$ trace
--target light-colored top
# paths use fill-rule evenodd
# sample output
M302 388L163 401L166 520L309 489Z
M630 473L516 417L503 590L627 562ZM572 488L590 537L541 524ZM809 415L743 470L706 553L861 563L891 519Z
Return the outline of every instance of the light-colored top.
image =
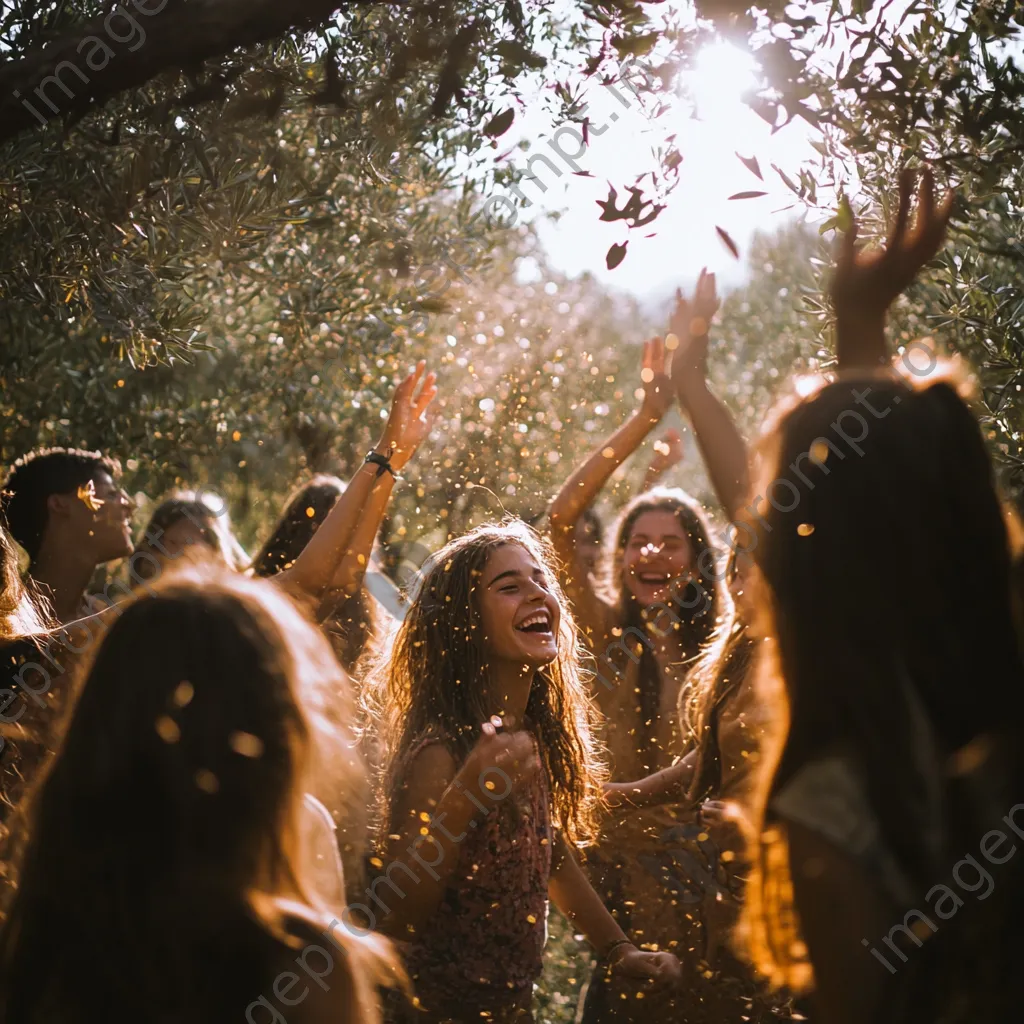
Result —
M302 838L313 866L312 883L315 889L315 895L326 907L335 908L346 906L344 871L338 845L334 820L326 806L311 794L305 793L304 798L303 833Z

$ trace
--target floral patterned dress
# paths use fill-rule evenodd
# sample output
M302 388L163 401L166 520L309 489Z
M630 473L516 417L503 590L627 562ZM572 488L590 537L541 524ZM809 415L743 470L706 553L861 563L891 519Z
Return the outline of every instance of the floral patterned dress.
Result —
M458 865L434 914L413 940L403 945L403 955L423 1022L531 1021L532 986L542 971L542 954L547 934L548 892L554 839L550 816L550 793L545 774L540 771L528 788L497 801L488 814L473 821L458 848Z

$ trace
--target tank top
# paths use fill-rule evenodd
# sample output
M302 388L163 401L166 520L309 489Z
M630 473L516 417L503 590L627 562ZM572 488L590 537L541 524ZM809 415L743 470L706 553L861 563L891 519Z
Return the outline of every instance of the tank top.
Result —
M534 982L542 971L542 954L547 935L548 885L551 876L553 835L550 814L550 792L545 773L541 770L527 788L498 801L485 817L482 811L458 846L458 863L435 912L414 939L404 945L404 959L420 1006L432 1014L473 1019L528 1004ZM427 740L413 750L411 758L436 740Z

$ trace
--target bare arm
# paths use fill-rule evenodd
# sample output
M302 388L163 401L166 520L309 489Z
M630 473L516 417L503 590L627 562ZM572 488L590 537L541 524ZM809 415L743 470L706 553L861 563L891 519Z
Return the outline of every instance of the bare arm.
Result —
M750 475L747 448L725 406L710 390L707 379L708 330L712 318L718 307L714 276L702 271L692 303L677 292L677 303L670 322L670 329L679 344L672 358L672 382L681 406L689 417L713 487L724 509L732 518L741 510L749 489Z
M786 823L794 897L804 937L814 967L816 1020L823 1024L861 1024L876 1017L889 972L860 941L865 938L874 943L900 920L895 911L884 904L858 865L813 831L794 823ZM883 945L882 955L890 951Z
M697 758L696 751L691 751L674 765L634 782L605 783L604 794L606 806L613 811L644 808L669 803L678 803L692 780Z
M671 981L679 976L679 963L674 955L667 953L640 952L630 941L604 905L563 840L559 839L559 865L552 871L548 890L550 899L567 918L576 930L580 931L602 958L610 947L615 947L608 961L624 973L637 977L660 981Z
M644 344L644 376L649 376L640 408L571 475L552 502L549 509L552 542L563 568L563 586L587 626L594 628L601 622L602 608L577 558L576 541L576 524L583 511L591 506L616 469L636 450L666 412L672 400L671 390L664 369L664 347L661 339L656 338Z
M390 497L395 478L388 472L379 473L378 465L364 463L360 468L323 523L291 566L274 577L275 582L301 596L313 599L321 609L324 596L340 575L346 588L354 581L361 581L373 539ZM428 432L429 426L425 413L436 392L433 373L424 375L425 365L422 361L396 389L388 422L381 440L374 450L382 454L390 453L391 468L397 472L404 466Z
M457 775L454 759L441 745L433 745L422 751L408 767L407 780L395 804L392 822L393 833L384 870L383 898L390 911L378 920L378 930L397 939L406 939L417 931L437 908L446 887L458 864L459 854L458 846L468 831L476 809L463 791L453 785ZM431 865L431 871L425 870L417 857ZM392 888L397 885L405 898L399 898Z

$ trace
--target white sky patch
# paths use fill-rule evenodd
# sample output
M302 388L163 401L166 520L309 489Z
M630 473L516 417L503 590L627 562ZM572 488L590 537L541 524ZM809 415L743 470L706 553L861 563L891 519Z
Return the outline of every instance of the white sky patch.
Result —
M756 66L749 53L721 41L704 49L687 81L688 97L666 97L672 109L652 123L628 88L591 83L587 95L591 132L585 151L576 160L563 160L549 144L561 125L553 123L533 104L520 113L513 134L498 140L501 153L507 151L516 137L528 141L528 149L511 153L508 162L535 175L520 182L519 189L532 205L519 211L523 220L536 219L540 236L554 266L572 275L589 271L602 280L644 298L661 295L678 284L689 286L704 265L717 272L723 284L737 283L745 277L744 250L755 229L772 230L802 211L771 165L776 163L793 179L800 165L817 157L809 142L815 131L799 118L773 134L770 126L742 102L742 95L753 85ZM597 200L606 200L609 182L618 189L620 208L628 197L624 188L659 164L652 151L674 130L683 159L679 183L661 214L648 226L629 231L623 221L601 222ZM605 256L610 245L629 240L625 261L612 272L605 268ZM741 248L741 261L737 263L717 236L716 225L726 230ZM557 146L572 158L581 148L570 134L562 133ZM760 181L736 156L757 156L764 179ZM730 201L727 197L743 191L765 191L765 197ZM593 177L576 175L572 163ZM649 177L641 185L651 194ZM491 194L509 194L503 188ZM556 214L551 222L543 214Z

